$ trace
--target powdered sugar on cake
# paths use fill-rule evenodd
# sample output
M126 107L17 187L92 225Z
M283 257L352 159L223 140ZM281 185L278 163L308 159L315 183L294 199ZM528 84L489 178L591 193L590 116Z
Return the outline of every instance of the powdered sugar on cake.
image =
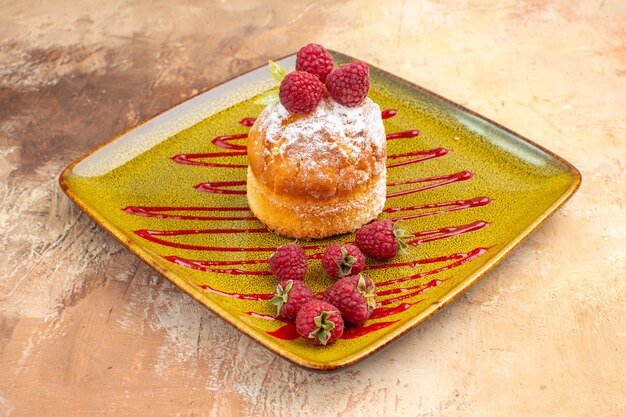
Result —
M295 115L290 113L279 103L267 106L259 118L266 143L264 156L268 165L281 164L286 161L293 166L298 166L295 181L305 185L311 181L314 186L307 190L308 194L318 198L326 198L338 192L351 190L385 172L386 139L379 106L367 97L360 106L348 107L340 104L327 96L319 104L313 112L305 115Z
M341 153L351 160L358 160L361 152L365 150L369 153L372 145L379 152L385 149L385 135L379 106L368 98L360 106L354 107L344 106L326 96L312 113L300 116L291 114L279 103L269 106L265 109L261 118L265 123L266 138L272 145L272 153L299 159L303 162L315 164L317 160L313 159L321 154Z

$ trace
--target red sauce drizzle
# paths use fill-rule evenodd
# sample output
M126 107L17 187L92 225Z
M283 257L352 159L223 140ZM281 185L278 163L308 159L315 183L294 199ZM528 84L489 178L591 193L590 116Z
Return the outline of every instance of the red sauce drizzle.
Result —
M209 292L223 296L244 300L256 301L263 300L269 300L273 298L274 294L257 294L253 293L247 294L233 293L221 291L207 285L199 285L199 287Z
M401 267L410 267L414 268L418 265L433 263L438 263L453 260L465 259L468 255L468 253L456 253L454 254L432 258L419 259L411 261L396 263L387 263L375 265L367 266L363 267L365 271L370 270L383 269Z
M463 171L455 174L418 179L411 180L392 183L388 183L387 186L391 187L416 183L427 182L434 182L431 184L420 187L387 194L387 198L391 198L414 193L466 180L473 178L473 174L467 171ZM245 195L247 190L234 190L222 187L239 186L246 186L246 180L239 180L237 181L218 181L199 184L193 187L199 191L203 192L221 194L234 194ZM393 165L396 166L422 161L420 160L431 159L437 155L408 161L406 161Z
M237 265L260 264L267 264L267 260L263 259L247 260L225 261L194 260L192 260L176 256L164 256L164 259L182 266L185 266L193 269L197 269L201 270L206 267L220 265L218 266L231 265Z
M300 337L298 333L297 333L295 324L289 323L284 325L278 329L274 331L270 331L266 332L268 334L279 339L284 340L294 340Z
M397 110L395 109L386 109L381 112L381 115L382 119L388 119L395 116L397 114Z
M487 197L477 197L472 199L421 205L417 206L412 206L397 208L394 207L383 210L383 212L390 213L394 213L402 211L412 211L436 208L445 208L445 209L409 215L394 217L393 221L407 220L441 214L477 207L484 206L490 203L492 200Z
M385 317L398 314L408 310L415 305L420 302L414 303L403 303L395 307L387 307L385 308L381 307L377 307L372 313L369 318L371 320Z
M468 180L472 178L473 174L467 171L463 171L458 173L449 175L431 177L398 182L392 183L388 183L387 186L391 187L410 184L426 182L431 182L433 183L424 186L387 194L387 199L423 191L462 181Z
M200 159L226 157L239 156L243 156L247 154L244 150L243 152L232 152L210 153L186 154L179 154L172 157L171 160L178 163L188 165L208 167L237 168L247 168L248 164L235 164L217 163L202 161L198 160Z
M254 247L220 247L200 245L189 244L166 241L158 236L171 236L192 235L208 234L213 232L209 230L174 230L170 231L164 230L151 230L141 229L133 232L143 238L152 242L165 246L183 249L209 251L238 252L274 252L277 247L268 247L264 248Z
M144 217L164 219L189 220L224 221L257 220L255 216L212 216L190 215L172 214L166 212L175 212L179 211L186 212L238 212L243 211L250 212L249 207L169 207L165 206L161 207L145 206L129 206L122 209L126 213Z
M198 230L194 229L190 230L149 230L145 229L135 230L134 233L143 238L152 242L171 247L182 249L209 251L240 252L273 252L278 248L274 247L219 247L189 244L173 242L162 239L160 236L168 236L201 235L205 234L234 233L268 233L269 231L263 228L255 229L204 229ZM324 245L310 245L301 247L306 250L313 250L326 248Z
M405 242L411 245L418 245L427 242L460 235L466 233L480 230L488 226L490 223L481 220L462 225L446 227L435 230L416 232L412 235L419 238Z
M345 329L341 339L350 339L357 338L387 327L398 322L399 320L394 321L374 323L366 326L350 327ZM268 331L267 334L282 340L296 340L299 336L296 330L296 326L292 323L289 323L282 326L278 329L274 331Z
M276 317L269 315L259 313L251 311L247 312L244 313L253 317L272 321L276 319Z
M186 207L152 206L129 206L122 209L126 213L143 217L164 219L187 220L220 221L225 221L258 220L253 216L212 216L177 214L167 213L170 212L235 212L250 211L249 207ZM447 209L392 218L394 221L411 219L446 213L464 209L482 206L489 204L492 200L487 197L478 197L474 199L428 204L418 206L398 207L391 207L382 211L386 213L394 213L402 211L412 211L434 208L451 207ZM322 259L320 254L311 255L311 259Z
M468 253L461 259L457 261L439 268L404 277L376 283L376 287L379 288L404 282L420 279L424 277L446 271L451 269L462 265L473 260L487 252L490 248L476 248Z
M386 139L389 140L401 139L406 138L411 138L416 137L420 134L420 130L411 130L407 131L399 132L388 134L386 135Z
M209 267L216 266L237 265L268 264L266 259L245 260L225 261L194 260L177 256L163 256L163 258L177 265L201 271L210 272L227 273L226 270L214 269ZM309 259L322 259L324 254L321 252L312 254L305 256ZM267 271L249 271L249 275L272 275Z
M229 269L209 268L202 268L196 267L195 269L201 270L207 272L211 272L220 274L239 275L244 275L267 276L272 276L273 274L268 271L261 271L245 270L234 268Z
M179 154L170 158L175 162L188 165L208 167L237 168L246 168L247 164L230 164L201 161L201 159L205 159L225 157L242 156L246 155L246 152L224 152L220 153L209 153ZM248 146L229 143L230 141L248 138L248 133L231 135L219 136L211 140L214 145L223 149L241 150L245 151ZM426 155L425 157L387 166L391 168L398 166L406 165L442 156L449 151L440 149L433 154L432 151L419 151L413 155ZM416 137L421 133L417 130L410 130L406 131L393 133L386 135L387 140L391 140ZM381 112L382 119L387 119L393 117L397 114L397 110L393 109L388 109ZM256 120L255 118L244 118L238 123L244 126L252 126ZM398 156L389 154L388 158L393 159L394 157L411 156L414 154L407 154Z
M230 141L247 138L249 134L243 133L245 134L239 134L223 136L219 136L213 139L212 142L215 146L225 149L231 149L246 150L248 146L244 145L240 145L234 144L229 143ZM243 152L242 154L244 155L247 153ZM226 154L223 155L226 156Z
M428 284L418 284L418 285L406 287L387 289L389 290L378 291L377 294L378 297L382 297L387 295L398 294L403 294L409 292L412 290L416 290L419 292L412 292L413 294L417 294L425 288L428 288ZM439 280L439 284L440 283L446 280Z
M248 164L234 164L218 163L203 161L201 159L225 157L226 156L244 156L247 152L222 152L220 153L178 154L171 158L175 162L188 165L207 167L238 168L247 168ZM422 157L394 163L387 164L387 168L392 168L409 165L444 156L451 151L444 148L438 148L431 150L424 150L401 154L392 154L388 155L387 159L394 159L413 156L423 155Z
M249 211L249 207L170 207L128 206L122 210L128 214L161 219L223 221L255 220L254 216L241 216L228 215L218 216L204 214L208 212L232 212ZM266 228L242 228L238 229L171 230L135 230L136 235L155 243L182 249L228 252L274 252L276 247L257 248L219 247L170 242L163 237L191 235L245 233L268 233ZM406 266L415 267L422 264L455 261L439 268L378 283L377 288L418 279L455 268L487 252L490 248L477 248L469 252L398 263L392 263L368 266L366 270ZM247 164L230 164L209 162L203 159L246 156L246 145L232 144L231 141L248 138L247 133L215 137L211 143L220 148L240 151L235 152L180 154L171 158L174 162L197 166L231 168L246 168ZM370 319L377 319L402 313L423 301L405 302L393 307L381 307L415 297L447 280L434 279L427 283L379 291L379 297L399 295L379 301L379 306L372 314ZM238 268L211 268L217 266L265 264L267 260L240 260L232 261L210 260L195 260L174 256L163 256L169 261L181 266L203 271L235 275L271 275L270 271L251 271ZM424 213L409 214L393 218L394 221L411 219L482 206L493 201L485 196L472 199L405 207L390 207L383 211L387 213L435 209ZM388 199L471 179L474 175L466 170L455 174L404 181L386 184L390 187L422 183L430 183L423 186L387 194ZM415 238L407 243L414 245L455 236L482 229L490 223L482 221L476 221L468 224L414 233ZM388 164L388 168L404 166L443 156L449 153L450 149L438 148L399 154L388 155L389 160L404 158L409 159ZM204 182L195 186L198 191L211 193L244 195L247 191L231 187L245 187L246 180ZM268 320L277 320L288 323L276 330L267 333L282 340L292 340L298 337L294 324L277 317L254 312L246 312L252 317ZM349 339L356 338L392 325L400 320L371 323L367 326L347 327L342 338ZM218 290L208 285L199 285L203 290L222 296L251 301L270 300L274 294L242 294ZM387 134L388 140L417 137L420 133L417 129ZM394 117L398 112L394 108L380 112L383 119ZM250 128L255 122L255 118L244 118L239 123ZM307 259L322 259L323 253L307 254ZM305 250L325 249L324 245L303 246ZM177 212L194 214L181 214Z
M424 277L446 271L464 264L487 252L489 248L478 248L466 254L462 259L442 267L412 275L382 282L376 284L377 288L381 288L387 286L409 281L420 279ZM420 284L415 286L398 288L393 288L388 290L378 291L378 297L389 295L409 292L409 294L405 294L399 297L379 301L379 305L384 305L392 303L421 294L430 288L439 285L448 279L441 280L435 279L426 284ZM272 294L248 294L230 293L219 291L208 285L200 285L204 290L234 298L246 300L267 300L272 298ZM390 313L386 315L395 314L396 313Z
M225 274L244 275L271 276L273 274L269 271L262 271L246 270L235 268L220 269L218 268L210 268L210 266L214 266L256 264L267 264L267 260L253 260L231 261L214 261L192 260L176 256L164 256L165 259L177 265L200 271Z
M401 296L393 298L383 300L379 302L379 305L386 305L394 303L410 298L420 295L432 288L436 287L446 280L442 280L434 279L427 283L420 286L416 286L417 290Z
M201 183L193 187L197 190L203 192L221 194L232 194L245 195L247 190L239 190L225 189L221 187L240 186L246 186L246 180L240 180L238 181L220 181L204 183Z
M253 125L256 120L256 118L244 118L238 123L244 126L250 127L253 126Z
M143 238L152 242L171 247L194 250L236 252L242 252L246 251L255 252L272 252L276 250L276 247L257 248L255 247L218 247L188 244L168 241L161 238L160 236L174 236L216 234L253 233L268 233L269 231L264 228L245 228L243 229L202 229L180 230L151 230L143 229L135 230L134 233ZM482 221L477 221L472 223L433 230L417 232L412 235L419 238L406 242L409 244L416 245L431 241L437 240L479 230L489 225L489 223ZM315 250L324 249L325 245L304 245L302 249L309 250ZM320 255L311 255L316 257Z
M438 149L418 151L401 154L394 154L388 155L387 159L394 159L411 156L424 155L420 158L411 159L404 161L398 162L390 164L387 164L387 168L393 168L403 166L420 162L444 156L450 152L448 149L442 148L436 148Z
M357 338L376 331L382 329L399 322L399 319L394 321L373 323L365 326L349 327L345 329L343 335L340 337L343 339L350 339Z

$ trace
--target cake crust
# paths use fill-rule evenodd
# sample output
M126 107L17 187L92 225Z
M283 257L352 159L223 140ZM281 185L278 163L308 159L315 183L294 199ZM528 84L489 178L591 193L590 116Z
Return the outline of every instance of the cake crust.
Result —
M248 136L248 150L249 164L247 180L249 205L256 216L271 229L281 235L300 238L319 238L352 231L376 217L382 211L385 200L386 168L386 140L379 106L368 98L358 107L346 107L325 96L313 112L302 115L291 115L280 103L269 105L257 119Z
M294 197L275 194L258 181L248 168L248 189L247 194L249 206L256 217L264 223L270 230L282 236L303 239L317 239L339 234L353 232L366 223L376 218L383 208L386 200L386 177L382 175L361 190L348 196L337 196L327 200L315 200L299 197Z
M351 108L341 105L326 96L312 113L304 115L292 115L279 103L267 107L260 115L250 131L248 141L248 155L253 174L264 185L279 195L308 196L314 199L322 199L349 194L385 171L386 141L379 106L368 98L361 106Z

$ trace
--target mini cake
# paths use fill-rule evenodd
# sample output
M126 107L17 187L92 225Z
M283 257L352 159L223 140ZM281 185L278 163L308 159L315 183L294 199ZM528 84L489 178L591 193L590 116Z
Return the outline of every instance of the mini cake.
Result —
M247 195L250 208L267 227L280 235L297 238L320 238L353 231L378 216L383 208L386 196L386 140L379 106L367 98L357 107L347 107L327 96L322 99L314 110L307 114L292 114L280 103L269 104L260 115L249 133L248 142L249 166L247 176Z
M249 206L254 213L269 229L283 236L298 238L320 238L353 231L378 216L383 208L386 196L386 139L380 108L367 97L370 85L368 65L358 61L334 67L333 56L319 44L308 44L297 53L296 70L288 74L277 64L270 61L270 72L280 83L278 95L274 89L256 101L260 104L269 104L255 122L248 136L247 150L249 161L247 176L247 194Z

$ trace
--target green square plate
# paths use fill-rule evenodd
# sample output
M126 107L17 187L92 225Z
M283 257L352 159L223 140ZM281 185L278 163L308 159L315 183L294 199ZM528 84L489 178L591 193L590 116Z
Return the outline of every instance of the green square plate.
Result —
M278 282L268 272L265 259L278 246L291 241L268 232L247 208L245 189L246 162L245 139L251 121L263 108L253 103L255 97L276 85L266 65L201 94L165 112L96 149L67 167L59 180L64 191L100 225L134 253L203 305L272 351L303 367L327 371L355 363L411 330L464 291L499 262L575 192L581 180L577 169L556 155L501 126L439 96L371 66L371 98L385 111L385 127L388 134L388 199L382 218L403 218L403 228L414 233L412 248L388 263L368 262L365 273L377 283L379 305L372 318L362 327L348 329L341 340L330 346L318 348L294 337L294 325L273 319L274 309L267 301ZM302 242L310 258L307 281L315 291L323 291L332 281L323 274L319 259L325 245L354 240L354 235L343 235L318 241ZM294 54L278 62L287 69L295 67ZM338 65L352 58L333 52Z

